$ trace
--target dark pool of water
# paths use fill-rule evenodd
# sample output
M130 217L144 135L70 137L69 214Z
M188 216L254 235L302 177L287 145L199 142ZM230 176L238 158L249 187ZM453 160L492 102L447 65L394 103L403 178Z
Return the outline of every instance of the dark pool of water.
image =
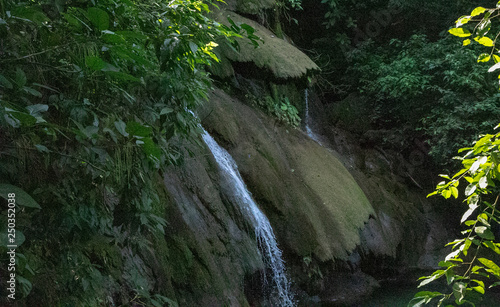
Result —
M444 293L450 293L451 289L447 287L445 280L434 282L422 288L417 288L418 284L421 282L416 279L421 276L427 275L428 272L414 272L403 278L400 277L386 280L381 282L381 287L374 292L371 298L360 304L354 307L400 307L407 306L409 302L418 291L436 291ZM476 303L475 307L500 307L500 294L498 290L495 291L487 289L485 297L480 303ZM438 301L436 299L427 306L436 306ZM465 304L462 306L473 306L471 305Z

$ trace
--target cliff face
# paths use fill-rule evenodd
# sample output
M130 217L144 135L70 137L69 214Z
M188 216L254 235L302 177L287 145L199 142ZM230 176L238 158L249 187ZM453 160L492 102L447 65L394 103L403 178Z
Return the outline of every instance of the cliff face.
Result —
M413 192L386 171L378 173L363 171L351 166L348 172L349 159L338 160L336 152L313 141L300 130L277 124L275 120L217 89L212 94L209 102L199 113L203 126L234 157L243 178L254 198L271 222L284 258L298 301L305 302L316 296L320 300L341 303L350 303L353 297L342 298L346 292L356 293L356 300L368 295L378 284L370 275L380 270L403 268L408 265L417 265L419 258L428 249L434 248L432 242L424 246L430 223L424 198ZM169 223L166 238L168 253L162 256L168 272L171 289L180 305L237 305L258 304L262 292L260 275L265 271L251 225L241 215L228 196L217 165L210 151L200 140L199 144L190 145L191 154L184 165L171 169L165 176L164 182L168 193L169 206L166 213ZM364 162L383 170L385 160L373 157Z
M360 243L359 231L373 210L368 200L351 175L331 152L311 140L299 130L275 126L272 120L217 89L211 97L211 101L204 113L210 114L204 117L203 124L226 148L238 163L240 171L249 188L276 230L279 240L284 247L299 256L313 255L322 261L334 259L347 259L348 254Z
M440 221L425 198L425 192L420 188L417 166L397 153L386 153L374 147L361 146L356 136L333 125L343 115L323 108L322 104L311 98L318 119L315 129L323 134L321 146L301 131L282 124L250 105L255 104L254 99L287 96L300 113L304 113L305 106L302 94L304 78L318 67L303 53L256 22L228 11L221 11L218 18L230 17L234 22L251 24L265 44L257 49L243 44L240 55L223 48L218 51L223 64L212 69L218 73L220 84L227 90L215 89L211 94L208 102L198 113L204 127L233 157L245 182L257 203L271 222L299 303L312 304L319 301L334 304L348 304L367 296L377 285L376 274L399 271L409 267L428 267L440 252L447 232L438 226ZM200 138L198 144L190 144L185 163L163 174L168 203L165 215L169 222L164 243L161 239L157 249L165 251L157 256L158 267L165 271L164 282L172 298L182 306L235 306L262 305L262 276L265 270L253 230L231 202L212 154ZM255 2L235 3L229 2L228 9L246 8L245 14L256 14ZM253 75L249 76L240 62L252 62ZM286 54L272 50L287 50L297 61L285 61ZM363 119L356 118L351 124L356 125ZM258 79L259 72L266 78ZM265 2L266 7L273 4Z
M344 259L361 243L360 232L373 209L368 200L351 175L331 152L315 143L299 130L275 127L273 120L232 98L217 89L211 96L211 101L201 113L204 127L227 149L237 162L241 173L255 199L270 220L286 261L300 262L303 257L313 257L322 262ZM232 305L244 305L248 302L245 294L258 297L260 279L256 277L263 266L252 229L239 213L235 205L228 200L217 166L208 148L203 144L192 146L193 156L187 159L184 165L173 169L166 174L164 180L170 204L166 213L169 223L166 242L168 249L167 255L161 256L168 265L171 286L176 298L181 305L218 305L226 303ZM303 274L290 270L290 275Z

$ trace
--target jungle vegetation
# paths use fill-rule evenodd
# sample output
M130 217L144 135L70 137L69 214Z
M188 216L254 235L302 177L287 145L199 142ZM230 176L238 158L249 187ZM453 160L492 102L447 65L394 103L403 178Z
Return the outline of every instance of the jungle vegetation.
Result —
M176 305L162 289L151 284L142 268L155 241L161 240L165 226L161 174L168 165L182 165L185 149L178 145L180 139L194 140L199 133L198 120L190 111L204 102L213 83L208 68L219 60L214 51L221 37L237 51L236 38L252 39L253 28L240 24L224 25L213 20L209 13L223 3L196 0L150 1L114 0L0 0L0 195L5 198L13 191L18 195L19 214L16 220L16 244L23 249L18 255L17 274L20 300L30 306L43 296L47 305L65 304L106 305L111 303L155 306ZM402 137L397 145L388 139L384 145L404 152L417 139L426 141L435 168L453 167L449 162L456 152L483 134L462 160L464 169L437 188L447 198L459 195L459 179L469 181L465 193L469 210L463 221L468 227L465 239L456 241L454 254L442 263L445 268L425 280L446 276L458 304L469 300L470 295L485 292L485 281L470 274L500 276L499 267L486 256L475 257L465 275L454 271L463 255L475 254L479 245L500 254L491 226L498 221L494 183L498 174L498 135L493 131L500 114L497 75L485 73L496 61L497 8L478 12L467 24L463 18L453 34L472 36L466 47L448 33L459 13L474 10L474 4L467 1L434 1L422 5L421 1L376 0L372 1L278 1L284 32L300 46L311 46L306 51L323 70L312 82L326 103L335 103L353 93L363 98L364 106L354 116L366 118L366 130L388 130ZM271 113L280 116L276 110L293 110L292 116L285 117L284 124L298 125L297 112L285 101L269 101ZM7 204L1 203L0 234L4 243L7 237ZM426 302L443 294L419 293L419 301ZM0 261L7 261L6 245L0 246ZM485 46L492 49L482 56Z

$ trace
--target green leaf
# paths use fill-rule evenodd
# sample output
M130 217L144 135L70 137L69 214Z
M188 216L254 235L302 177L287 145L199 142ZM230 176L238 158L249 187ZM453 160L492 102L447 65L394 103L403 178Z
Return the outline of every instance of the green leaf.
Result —
M484 189L488 186L488 183L487 178L488 177L484 176L482 177L481 177L478 183L479 188Z
M486 258L479 258L478 260L484 265L489 268L489 272L497 276L500 276L500 267L497 265L492 261Z
M483 19L483 21L481 21L477 27L477 33L480 37L484 36L490 31L491 27L491 21L488 19ZM488 13L484 15L486 16Z
M453 266L453 263L445 261L441 261L437 264L441 267L448 267Z
M453 271L453 269L449 268L451 269L447 269L445 275L447 280L447 284L450 285L455 279L455 275Z
M16 274L16 279L19 285L20 285L23 292L24 293L30 293L32 289L32 284L29 280L18 274L17 276Z
M144 151L149 157L154 159L152 160L155 162L159 162L162 152L159 146L150 138L145 138L143 139L144 143L142 146Z
M132 121L127 123L126 128L126 132L133 136L138 137L145 137L149 136L152 132L152 128L144 126L139 123Z
M422 291L415 294L413 299L412 299L408 305L408 306L415 307L421 306L423 304L427 304L434 298L441 296L443 296L443 294L439 292Z
M441 192L442 196L446 199L450 198L452 194L452 191L450 189L446 189Z
M465 29L461 28L453 28L448 31L448 32L453 35L460 37L468 37L472 35L471 32Z
M50 153L50 150L45 146L40 144L36 144L38 145L35 145L35 147L39 152L46 153Z
M487 9L483 7L478 7L474 9L471 14L472 17L477 16L485 12Z
M125 40L121 35L117 35L117 34L113 32L108 30L104 30L103 32L102 39L107 42L110 43L117 44L125 42Z
M81 29L82 25L82 24L79 19L75 18L73 15L66 13L62 13L63 17L65 18L68 23L68 24L77 29Z
M488 240L494 240L495 238L495 237L489 228L485 226L478 226L475 228L475 232L482 238Z
M463 25L468 23L471 19L473 17L469 16L463 16L459 18L456 22L456 27L459 27Z
M95 7L92 7L87 10L87 16L88 18L95 27L100 31L107 30L109 26L109 16L106 11L103 10Z
M23 232L18 229L16 229L15 234L15 241L13 242L9 242L9 238L7 230L5 227L4 231L0 232L0 246L2 246L6 247L9 245L17 245L18 247L24 243L25 241L25 236Z
M49 106L45 104L34 104L36 105L31 105L26 107L30 115L37 116L41 115L40 114L40 113L48 111Z
M105 67L105 63L100 57L92 56L86 56L85 59L85 65L89 68L95 71L99 71Z
M13 87L12 83L5 77L4 76L0 74L0 86L10 89L14 88Z
M457 303L462 301L464 299L466 290L467 288L466 284L461 282L458 282L453 285L453 293L457 302Z
M26 85L27 81L26 75L22 69L18 68L16 70L14 81L19 88L23 88Z
M488 62L491 58L491 56L489 54L485 53L481 54L480 54L477 60L477 62Z
M470 227L471 226L475 224L477 222L473 220L469 220L464 223L465 225Z
M105 71L106 74L115 79L126 81L129 81L140 82L140 79L137 78L129 74L119 71Z
M8 200L9 198L9 194L14 192L15 196L15 200L16 204L26 207L32 208L36 208L41 209L40 205L28 194L23 190L22 189L12 185L8 184L0 184L0 196Z
M473 242L469 239L466 239L465 243L464 244L464 248L462 250L464 255L467 256L468 250L472 243Z
M475 173L481 165L485 164L488 160L488 157L486 156L481 156L476 160L470 168L469 170L471 173Z
M189 46L191 50L192 53L195 54L196 54L198 49L198 45L197 44L193 42L189 42Z
M443 270L436 270L431 276L425 277L425 279L418 285L418 289L419 288L441 277L445 274L445 271Z
M483 244L484 245L488 248L495 252L495 253L500 254L500 249L497 244L496 244L491 241L487 241L483 242Z
M465 191L465 195L468 196L472 195L475 191L477 187L477 185L472 183L467 186Z
M425 197L430 197L431 196L439 194L438 193L438 191L435 191L430 193Z
M129 135L130 134L126 132L126 124L121 120L119 120L114 122L114 125L118 132L124 136L124 137L128 137Z
M445 261L454 260L455 260L455 259L460 253L463 250L464 246L465 245L461 245L460 248L452 252L446 256Z
M474 40L480 44L487 47L493 47L495 45L493 41L488 37L484 36L482 37L475 37Z
M168 107L163 108L160 112L160 115L168 114L173 112L174 110Z
M42 94L38 91L30 87L24 86L22 89L24 92L40 98L42 97Z
M17 119L19 122L20 123L25 126L32 126L37 123L37 119L33 116L29 114L23 112L11 111L10 114L13 118Z

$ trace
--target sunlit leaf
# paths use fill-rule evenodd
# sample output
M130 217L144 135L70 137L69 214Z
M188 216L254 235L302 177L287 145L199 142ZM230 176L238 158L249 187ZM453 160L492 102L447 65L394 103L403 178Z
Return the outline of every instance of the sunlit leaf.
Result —
M487 9L483 7L478 7L474 9L471 14L472 17L477 16L485 12Z
M500 276L500 267L492 261L486 258L479 258L478 260L489 269L490 272L497 276Z
M477 187L477 185L472 183L467 186L465 191L465 195L468 196L474 193Z
M500 63L498 63L494 65L488 69L488 72L492 72L496 70L500 69Z
M422 281L418 286L419 287L421 287L441 277L445 274L445 271L443 270L438 270L433 273L433 274Z
M481 54L480 54L477 60L477 62L488 62L491 58L491 56L489 54L485 53Z
M495 238L495 237L489 228L485 226L478 226L475 228L475 232L482 238L488 240L494 240Z
M459 27L467 23L471 20L472 17L470 16L463 16L459 18L456 22L456 27Z
M478 184L479 188L484 189L488 186L488 184L487 177L483 176L484 177L481 177Z
M453 35L460 37L468 37L472 35L471 32L465 29L461 28L453 28L448 31L448 32Z
M480 44L487 47L493 47L495 45L493 41L488 37L484 36L482 37L475 37L474 40Z

